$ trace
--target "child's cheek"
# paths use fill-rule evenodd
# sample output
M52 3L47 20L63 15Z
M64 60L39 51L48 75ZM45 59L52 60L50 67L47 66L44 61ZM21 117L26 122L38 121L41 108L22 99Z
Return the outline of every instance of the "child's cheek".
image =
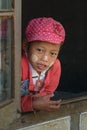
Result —
M49 66L50 67L55 63L53 62L51 62Z
M37 56L33 54L32 54L31 58L32 62L37 62L38 60L38 56Z

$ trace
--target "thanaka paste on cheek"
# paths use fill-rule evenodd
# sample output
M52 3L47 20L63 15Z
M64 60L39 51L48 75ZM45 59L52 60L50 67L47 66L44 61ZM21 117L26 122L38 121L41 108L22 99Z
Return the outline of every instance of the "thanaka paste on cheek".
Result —
M33 53L31 57L32 61L33 62L37 62L38 61L38 57L35 55Z
M51 62L48 67L47 70L51 69L50 68L54 63L55 62Z
M49 66L50 67L55 63L53 62L51 62Z

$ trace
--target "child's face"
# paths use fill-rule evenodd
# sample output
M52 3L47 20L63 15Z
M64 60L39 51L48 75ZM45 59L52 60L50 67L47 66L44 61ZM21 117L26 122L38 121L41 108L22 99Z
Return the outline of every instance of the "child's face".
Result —
M39 74L43 71L47 69L54 64L55 61L58 55L60 47L60 45L57 45L46 42L40 42L37 41L30 43L30 49L29 47L28 57L30 62L33 67Z

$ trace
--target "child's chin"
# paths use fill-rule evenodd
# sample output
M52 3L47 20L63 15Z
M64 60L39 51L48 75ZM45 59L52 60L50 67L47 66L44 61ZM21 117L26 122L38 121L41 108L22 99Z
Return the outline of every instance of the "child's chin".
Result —
M36 71L39 73L39 74L45 70L47 69L40 69Z

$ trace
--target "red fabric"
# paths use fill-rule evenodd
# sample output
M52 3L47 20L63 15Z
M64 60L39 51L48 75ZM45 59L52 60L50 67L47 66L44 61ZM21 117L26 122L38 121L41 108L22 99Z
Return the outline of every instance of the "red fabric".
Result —
M41 18L36 18L31 20L28 24L27 28L26 29L26 33L25 31L26 35L26 38L28 42L35 41L44 41L49 42L53 44L60 44L64 42L65 38L65 32L64 28L61 23L57 21L50 17L48 18L45 17Z
M45 78L45 80L43 84L43 86L39 93L42 95L47 95L45 94L53 93L57 87L59 83L61 72L61 68L60 61L57 59L52 67L48 72ZM30 83L29 81L29 90L32 91L34 90L34 86L32 77L30 72L29 67L28 61L25 55L23 55L22 58L22 71L21 80L24 80L29 79ZM21 108L22 112L33 111L32 104L32 97L31 95L28 95L21 97Z
M33 111L32 102L33 97L30 95L25 95L27 96L22 96L21 99L21 111L24 112Z

